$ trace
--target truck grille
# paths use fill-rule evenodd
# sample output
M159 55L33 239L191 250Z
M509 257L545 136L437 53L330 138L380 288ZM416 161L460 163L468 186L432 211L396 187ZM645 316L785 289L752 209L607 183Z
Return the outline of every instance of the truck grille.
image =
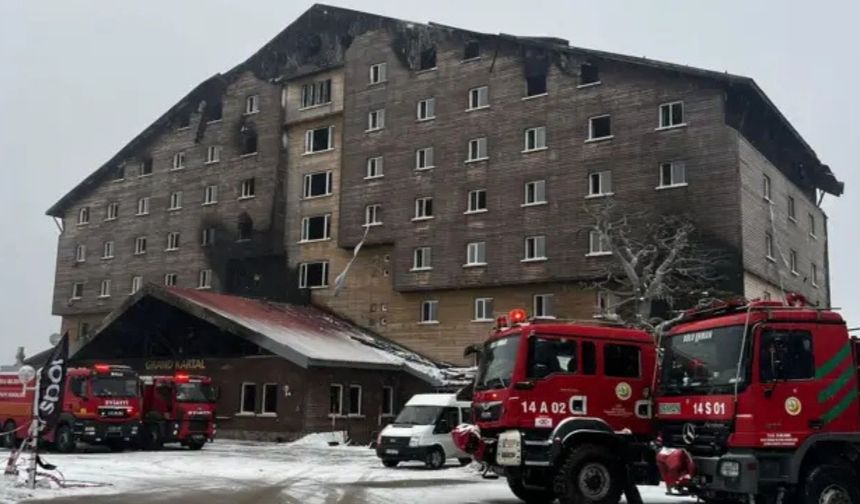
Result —
M208 424L207 420L194 419L188 421L188 428L189 432L206 432Z
M502 414L503 403L499 401L500 402L476 403L472 409L472 419L477 422L483 422L496 421L500 419Z
M704 456L719 455L726 451L728 438L732 430L731 422L698 421L688 422L664 422L660 429L664 445L670 447L686 448L691 454Z
M409 437L401 437L383 436L381 440L381 447L390 447L395 448L408 447L409 441Z

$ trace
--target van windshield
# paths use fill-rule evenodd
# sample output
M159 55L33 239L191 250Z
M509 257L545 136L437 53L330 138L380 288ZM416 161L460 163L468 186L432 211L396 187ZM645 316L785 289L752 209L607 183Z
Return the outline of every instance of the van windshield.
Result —
M476 390L504 388L510 385L516 360L520 333L489 342L485 346L479 357L479 363L475 385Z
M442 411L443 407L439 406L407 405L400 413L394 422L395 425L429 425L434 424Z

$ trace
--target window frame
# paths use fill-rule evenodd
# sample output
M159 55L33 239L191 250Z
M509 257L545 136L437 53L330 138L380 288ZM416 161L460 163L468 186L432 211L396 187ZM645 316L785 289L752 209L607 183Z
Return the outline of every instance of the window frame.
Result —
M72 282L72 292L69 300L78 300L83 298L85 282Z
M395 410L394 387L389 385L382 385L381 407L380 409L382 417L390 417L395 416ZM386 402L386 390L391 391L388 395L388 399Z
M658 190L677 188L689 186L688 185L686 174L686 163L683 161L666 161L658 164L658 184L656 188ZM680 172L683 176L683 181L679 182L675 180L675 175ZM669 183L665 183L666 181L664 176L667 172L664 168L668 168ZM681 168L676 171L676 167Z
M201 205L204 206L213 205L218 203L218 185L209 185L204 188L204 196L203 201Z
M244 115L251 115L259 113L260 109L259 105L259 94L253 94L246 96L245 101Z
M486 254L486 241L476 241L474 242L468 242L467 245L466 261L463 266L464 268L473 267L482 267L487 265Z
M272 382L264 382L262 385L262 393L259 416L263 416L278 417L278 403L279 387L278 383ZM266 405L267 395L267 389L273 390L274 400L274 410L268 410Z
M329 383L329 396L330 404L328 416L330 417L340 417L344 416L343 413L343 385L339 383ZM333 389L338 389L337 396L336 396L338 401L337 406L337 411L335 412L332 411L332 406L335 406L332 402L332 393Z
M244 179L240 182L239 200L244 200L251 199L256 197L256 188L255 177L252 177Z
M166 251L170 252L179 250L180 242L180 232L176 231L172 231L167 233L167 246L165 250Z
M439 324L438 313L439 301L435 299L427 299L422 301L420 305L419 324L426 325Z
M134 295L142 289L143 285L143 276L139 275L133 275L131 281L130 295Z
M147 236L137 236L135 239L134 251L134 255L142 255L147 253L148 244L147 241Z
M90 223L90 208L87 206L85 206L80 208L78 212L77 223L78 226L87 225Z
M75 248L75 263L82 263L86 262L87 248L85 244L77 244Z
M364 417L363 404L363 390L361 385L355 384L351 384L348 386L349 392L349 402L347 412L347 417ZM353 412L353 400L352 393L354 390L358 390L358 407L356 412Z
M546 254L546 235L531 235L524 238L524 255L522 260L520 261L525 263L530 262L542 262L547 260L548 258ZM534 255L530 257L529 251L531 242ZM542 248L543 254L541 255L537 255Z
M796 199L791 195L787 195L787 210L788 220L793 223L797 224L796 209Z
M112 240L107 240L103 242L102 254L101 259L105 260L114 258L115 242ZM109 256L108 254L109 251Z
M208 145L206 153L206 158L204 162L205 165L209 165L219 163L221 160L221 147L216 145Z
M256 394L257 384L254 382L242 381L240 389L240 400L239 409L236 415L245 416L256 415L257 400ZM253 389L253 405L250 411L245 409L246 403L246 390L247 386L251 386Z
M178 274L174 272L169 272L164 275L164 285L168 287L172 287L177 285L178 281Z
M789 267L791 274L795 276L799 276L798 263L799 262L798 257L798 253L796 249L790 248L789 251Z
M766 230L765 235L765 259L775 262L776 261L775 254L775 247L774 238L772 232Z
M587 199L594 198L599 198L612 196L615 194L612 174L612 170L603 170L599 171L591 172L588 175L588 192L586 196ZM599 188L599 192L593 192L594 188L594 184L593 183L596 176Z
M487 190L483 188L481 189L474 189L467 192L467 208L464 214L473 214L484 213L488 211L487 196ZM484 206L480 207L472 208L473 199L476 206L481 202L480 194L483 194L483 200Z
M332 79L328 78L303 84L301 88L300 105L298 109L301 111L330 104L332 103ZM325 96L328 100L321 101Z
M385 107L373 110L368 112L368 118L367 127L365 132L372 132L379 131L385 128Z
M534 318L541 319L555 319L556 317L552 312L552 302L554 298L554 293L539 293L533 295L533 309L532 311ZM541 299L541 310L538 310L538 300ZM549 312L549 314L544 313L542 314L538 312Z
M546 126L535 126L524 130L524 145L522 153L528 153L542 151L548 149L546 139ZM533 140L534 146L530 148L530 140Z
M421 122L431 121L436 118L435 111L435 97L428 97L417 102L416 109L416 121ZM422 112L422 104L423 106L423 115Z
M430 170L435 168L435 150L433 146L430 146L421 148L415 150L415 170L418 171ZM427 163L429 158L429 164ZM424 164L422 166L422 160Z
M487 137L477 137L468 140L467 145L467 157L465 161L466 164L489 160L488 141ZM476 157L472 157L472 148L473 142L476 146Z
M524 202L520 205L524 207L544 205L548 204L548 200L546 196L546 179L540 179L528 181L524 184ZM532 199L530 202L530 188L532 188ZM538 199L539 194L543 199Z
M214 245L215 241L215 227L209 227L201 229L201 242L200 240L201 247L206 247Z
M329 287L329 261L325 260L319 260L317 261L307 261L299 264L299 288L306 289L323 289ZM321 265L322 283L318 285L308 285L308 274L310 265Z
M174 153L171 171L180 170L185 168L186 157L184 151L179 151Z
M473 87L469 89L467 97L467 107L466 111L468 112L485 109L490 107L489 94L489 86L487 85ZM483 105L481 98L484 97L484 101Z
M137 203L136 216L142 216L149 215L150 211L150 197L149 196L145 197L139 197Z
M596 142L608 140L614 138L614 134L612 132L612 123L611 114L603 114L599 115L588 117L588 136L585 142L587 143L592 142ZM603 119L608 117L609 121L609 134L597 137L598 136L594 136L595 132L595 127L594 121L596 120Z
M332 125L311 129L305 131L305 142L303 155L310 155L333 151L335 149L334 134L335 126ZM314 143L314 136L317 131L321 131L323 130L327 130L327 148L316 150L313 149Z
M473 304L473 315L472 322L494 322L493 307L493 302L494 298L490 297L479 297L474 299Z
M325 213L327 214L320 215L306 216L302 218L301 223L300 239L298 243L310 243L323 241L327 241L331 239L331 213ZM323 236L320 238L309 238L310 232L310 225L311 219L318 219L323 218Z
M384 165L383 156L375 156L367 158L366 163L366 170L364 180L369 180L376 179L384 177ZM375 173L371 174L371 166L374 172Z
M381 215L382 205L378 203L374 203L365 206L365 221L363 227L381 226L384 222L381 220ZM372 220L370 219L372 213Z
M169 202L168 211L176 211L182 209L182 203L183 191L172 191L169 196Z
M591 229L589 232L589 251L586 255L586 257L599 257L612 255L611 246L600 236L600 232L596 229ZM597 246L595 249L595 243L596 242Z
M212 269L205 268L199 270L198 275L198 283L196 288L200 290L207 289L211 289L212 285Z
M412 267L409 271L415 272L428 271L432 271L432 247L428 246L421 246L413 248L413 258Z
M118 219L119 209L119 202L110 202L106 207L106 214L105 221L112 221Z
M683 100L676 100L676 101L661 103L658 107L658 126L655 130L660 131L670 129L679 128L687 126L685 105ZM681 122L677 123L674 122L674 108L676 105L680 105L681 111ZM669 124L663 124L663 111L665 107L668 107L669 113Z
M319 198L330 196L333 194L333 171L331 170L308 173L303 175L302 198L304 200ZM317 177L322 175L325 179L325 192L318 194L312 194L314 177Z
M111 279L102 279L100 285L99 298L103 298L102 299L111 297Z
M380 84L387 82L387 62L378 62L380 63L371 64L369 67L369 85L373 85ZM376 75L374 75L374 70L376 70Z
M434 218L433 200L433 196L422 196L424 197L419 197L414 200L414 215L412 219L413 222L430 220Z
M764 200L771 203L773 202L772 197L772 181L769 175L765 174L762 174L763 178L762 179L762 195Z

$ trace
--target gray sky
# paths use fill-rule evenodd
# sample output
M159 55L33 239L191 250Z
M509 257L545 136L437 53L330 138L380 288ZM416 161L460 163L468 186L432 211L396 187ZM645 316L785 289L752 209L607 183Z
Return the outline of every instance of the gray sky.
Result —
M0 210L3 216L0 237L0 323L0 364L12 360L16 345L26 345L29 354L47 347L48 334L59 330L59 319L50 315L58 229L44 211L201 81L246 59L312 4L293 0L201 1L150 0L135 2L64 0L50 1L0 0L0 169L5 176L0 189ZM831 279L834 306L842 307L850 326L860 326L860 267L854 256L860 248L860 173L860 95L856 89L860 78L860 32L856 24L860 10L855 2L734 0L694 1L584 1L436 0L429 2L382 0L355 1L331 0L332 4L420 22L432 21L486 32L565 37L574 45L680 63L753 77L839 178L847 183L847 195L837 200L829 196L824 203L830 218Z

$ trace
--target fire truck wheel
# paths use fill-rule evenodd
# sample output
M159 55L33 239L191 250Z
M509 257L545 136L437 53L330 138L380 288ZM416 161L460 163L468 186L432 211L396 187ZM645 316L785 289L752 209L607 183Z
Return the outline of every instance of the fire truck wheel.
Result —
M122 442L110 442L108 445L109 450L116 453L121 452L125 449L125 444Z
M3 427L3 431L7 433L3 437L2 446L6 448L13 449L17 447L17 436L15 431L16 425L13 420L7 420Z
M389 468L393 468L398 466L399 462L398 460L388 459L382 459L382 463L385 467Z
M860 489L856 484L857 476L850 468L843 465L822 465L810 471L803 484L801 504L860 504Z
M76 442L71 427L67 424L63 424L56 428L54 445L56 450L61 453L70 453L74 451L76 447Z
M514 495L527 504L548 504L555 501L555 496L551 490L537 490L525 487L520 476L508 476L507 481L510 489Z
M561 504L617 504L620 500L624 485L624 473L622 464L617 458L613 457L609 448L601 446L585 444L571 450L568 454L555 478L554 485L555 493Z
M464 458L459 458L458 461L461 466L465 466L470 464L472 462L472 458L468 457Z
M191 440L189 441L188 441L187 445L190 450L201 450L205 443L205 441L195 440Z
M427 454L425 458L425 464L427 468L436 470L443 467L445 462L445 455L443 449L437 446L430 449Z

